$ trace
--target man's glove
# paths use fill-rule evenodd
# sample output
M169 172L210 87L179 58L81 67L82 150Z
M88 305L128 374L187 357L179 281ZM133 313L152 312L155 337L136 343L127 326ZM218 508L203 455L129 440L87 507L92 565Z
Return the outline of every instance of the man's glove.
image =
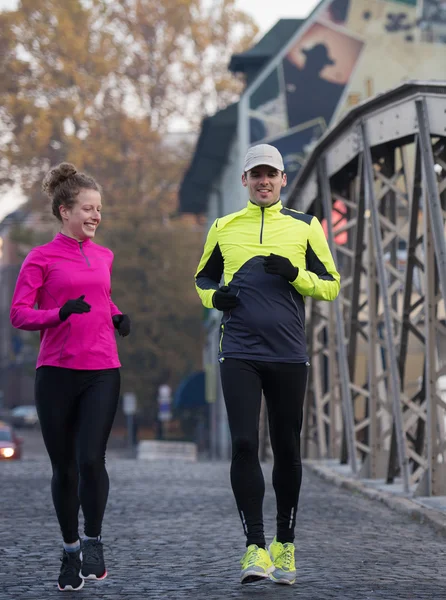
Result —
M122 314L117 314L112 317L113 324L115 328L120 336L125 337L129 335L130 331L130 320L128 315Z
M298 267L293 266L289 259L275 254L271 254L264 258L264 269L266 273L275 275L279 275L283 277L290 282L295 280L297 278L299 270Z
M65 321L71 314L78 314L90 312L91 305L84 301L85 295L83 295L76 299L71 299L66 302L61 308L59 312L59 316L61 321Z
M223 311L227 311L232 309L236 307L239 303L239 299L234 292L231 292L229 286L222 286L215 292L212 298L212 303L214 307L218 310Z

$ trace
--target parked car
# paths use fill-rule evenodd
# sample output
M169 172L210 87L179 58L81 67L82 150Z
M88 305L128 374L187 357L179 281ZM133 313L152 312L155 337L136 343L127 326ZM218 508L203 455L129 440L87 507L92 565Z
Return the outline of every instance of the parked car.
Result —
M23 440L17 435L12 427L3 421L0 421L0 460L16 460L22 458L22 452Z
M11 411L11 415L10 419L11 425L17 428L26 427L35 427L39 425L39 421L37 413L36 407L32 405L23 405L15 407Z

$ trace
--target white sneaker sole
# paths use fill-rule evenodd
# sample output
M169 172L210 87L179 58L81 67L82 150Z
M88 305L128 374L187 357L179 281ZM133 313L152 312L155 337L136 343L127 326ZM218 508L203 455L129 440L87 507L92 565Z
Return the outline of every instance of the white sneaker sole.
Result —
M280 579L274 578L272 574L270 574L269 577L274 583L285 585L292 585L295 583L296 579L290 580L283 578Z
M82 573L81 571L80 576L83 580L95 580L99 581L104 580L107 576L108 574L106 570L104 574L104 575L100 577L95 576L97 575L91 574L85 577Z
M59 583L57 584L59 591L65 592L66 591L78 591L82 589L83 588L85 581L84 583L83 577L81 583L77 588L74 588L70 585L68 585L63 588L60 587Z

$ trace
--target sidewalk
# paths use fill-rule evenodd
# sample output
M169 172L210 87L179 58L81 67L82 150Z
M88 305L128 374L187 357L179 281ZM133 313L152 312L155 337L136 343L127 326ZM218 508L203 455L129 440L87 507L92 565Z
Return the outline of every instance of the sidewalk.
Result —
M404 493L402 482L397 480L392 484L386 484L384 480L363 479L355 478L352 473L349 466L340 464L339 460L307 461L304 462L307 468L324 480L344 489L359 493L372 500L381 502L393 510L397 511L420 523L426 523L439 533L446 537L446 496L414 497L412 493L408 494Z
M108 462L111 486L103 533L109 577L101 582L87 582L82 590L67 597L92 600L177 600L250 599L261 600L298 598L302 600L440 600L446 598L446 548L444 538L429 527L359 494L328 483L305 467L296 539L298 580L294 587L279 586L269 581L243 586L239 584L239 560L244 551L244 538L229 484L229 465L225 463L177 463L128 460L112 457ZM46 459L39 458L0 464L0 600L45 600L62 597L56 586L60 561L60 539L50 495L50 467ZM271 465L263 465L266 477L265 524L268 544L274 534L275 500L271 484Z

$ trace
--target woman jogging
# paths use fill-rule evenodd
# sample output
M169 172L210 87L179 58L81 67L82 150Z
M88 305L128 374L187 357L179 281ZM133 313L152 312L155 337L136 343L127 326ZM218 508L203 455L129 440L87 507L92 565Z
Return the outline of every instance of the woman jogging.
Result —
M13 297L10 315L13 326L27 331L40 330L40 342L35 385L35 399L43 437L52 465L52 497L63 539L63 554L58 586L61 591L82 589L85 579L103 579L107 576L101 539L101 527L109 490L109 480L105 465L106 447L117 407L120 389L120 367L114 330L124 337L130 333L130 321L111 300L111 276L113 252L92 242L101 220L101 189L92 177L80 172L70 163L63 163L48 172L41 187L52 201L52 212L62 225L61 230L50 243L32 249L21 267ZM80 541L78 530L78 514L81 506L85 523L85 537Z

